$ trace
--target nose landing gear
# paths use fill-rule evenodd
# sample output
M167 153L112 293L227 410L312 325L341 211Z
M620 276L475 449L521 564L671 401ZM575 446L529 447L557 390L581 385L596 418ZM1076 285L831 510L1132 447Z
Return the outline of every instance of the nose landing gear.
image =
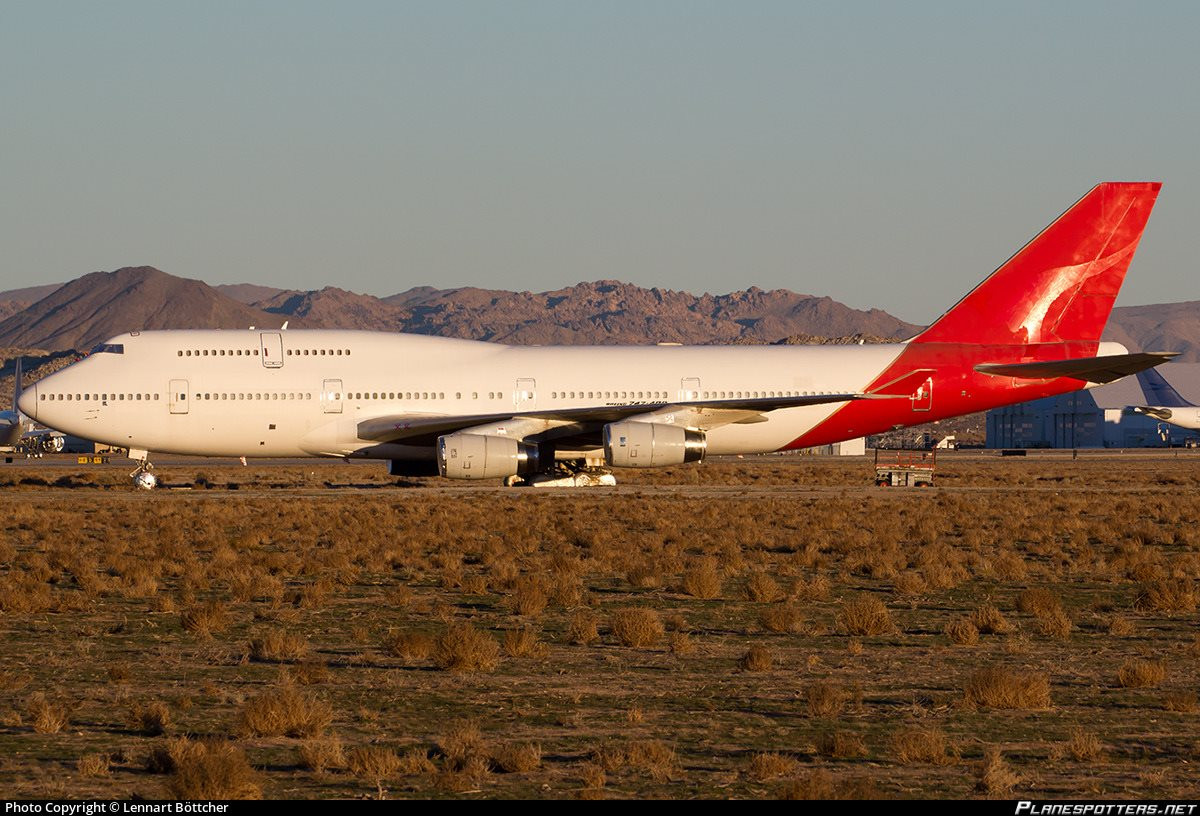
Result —
M128 455L138 463L137 468L130 474L135 488L145 490L153 490L158 484L158 477L152 473L153 465L149 460L149 455L148 451L130 450Z

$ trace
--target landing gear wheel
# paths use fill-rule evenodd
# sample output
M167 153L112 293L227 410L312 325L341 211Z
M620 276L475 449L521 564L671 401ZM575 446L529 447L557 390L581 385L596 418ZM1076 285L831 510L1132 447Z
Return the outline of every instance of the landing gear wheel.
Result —
M137 469L131 475L135 489L152 490L158 485L158 478L152 473L153 465L148 459L139 460Z

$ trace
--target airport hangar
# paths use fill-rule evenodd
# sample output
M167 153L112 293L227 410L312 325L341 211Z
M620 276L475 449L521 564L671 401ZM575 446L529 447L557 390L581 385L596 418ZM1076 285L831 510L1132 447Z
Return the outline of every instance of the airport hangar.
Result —
M991 448L1117 448L1181 446L1189 443L1200 444L1200 431L1188 430L1144 415L1127 412L1129 406L1154 404L1144 393L1136 377L1131 376L1104 386L991 410L986 414L986 447ZM1184 399L1200 405L1200 363L1166 363L1156 368Z

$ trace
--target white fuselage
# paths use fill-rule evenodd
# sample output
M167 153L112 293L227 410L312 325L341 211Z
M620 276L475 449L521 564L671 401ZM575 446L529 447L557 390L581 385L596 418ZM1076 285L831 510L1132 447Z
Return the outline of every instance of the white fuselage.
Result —
M857 392L897 357L905 345L833 346L680 346L520 347L428 336L340 330L180 330L135 332L110 339L108 347L39 382L22 396L22 409L48 427L113 446L164 453L249 457L348 456L401 459L429 457L429 449L360 439L358 423L378 417L451 417L636 404L652 406L680 401ZM717 427L707 436L709 453L753 453L779 450L828 417L837 407L836 403L771 411L766 421Z

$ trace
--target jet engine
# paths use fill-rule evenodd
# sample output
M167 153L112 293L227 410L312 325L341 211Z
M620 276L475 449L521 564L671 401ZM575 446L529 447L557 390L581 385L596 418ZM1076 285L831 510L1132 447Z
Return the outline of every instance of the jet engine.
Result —
M438 437L437 464L440 475L449 478L478 480L536 473L539 469L539 451L537 445L502 436L461 432Z
M706 453L706 439L703 432L668 424L633 421L625 421L606 425L604 429L604 453L607 464L614 467L634 467L643 468L667 466L700 461Z

